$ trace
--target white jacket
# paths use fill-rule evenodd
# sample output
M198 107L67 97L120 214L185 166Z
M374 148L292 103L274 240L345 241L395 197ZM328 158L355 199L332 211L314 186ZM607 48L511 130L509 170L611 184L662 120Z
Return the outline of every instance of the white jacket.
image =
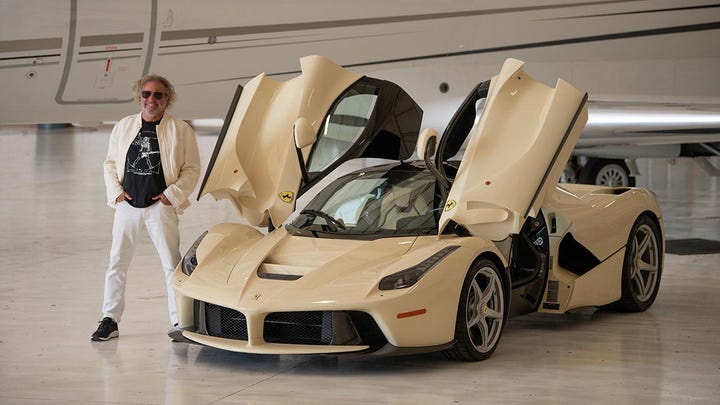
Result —
M190 205L188 198L195 188L200 177L200 160L197 142L193 131L190 125L165 113L160 123L157 127L157 131L162 167L167 188L163 192L179 215ZM122 184L125 170L127 151L141 128L142 122L140 113L123 118L115 125L110 136L107 156L104 162L104 177L106 188L107 204L111 207L116 208L116 200L123 192Z

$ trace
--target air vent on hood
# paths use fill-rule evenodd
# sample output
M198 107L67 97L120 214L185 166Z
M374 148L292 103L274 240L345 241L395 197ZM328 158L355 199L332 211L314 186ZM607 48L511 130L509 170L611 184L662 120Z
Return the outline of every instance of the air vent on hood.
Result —
M281 280L291 281L299 279L304 275L305 275L315 268L298 266L264 263L259 266L257 273L258 277L266 279Z

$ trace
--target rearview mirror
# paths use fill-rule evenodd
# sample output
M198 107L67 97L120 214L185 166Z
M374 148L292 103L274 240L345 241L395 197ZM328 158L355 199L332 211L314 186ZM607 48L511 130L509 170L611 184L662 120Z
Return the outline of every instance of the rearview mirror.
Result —
M296 119L293 126L294 138L296 147L299 149L312 145L316 140L316 133L309 121L309 120L303 117L299 117L301 118Z
M435 154L437 143L437 139L438 135L437 131L431 128L425 128L420 134L417 141L416 147L416 151L418 158L424 160L427 152L431 158Z

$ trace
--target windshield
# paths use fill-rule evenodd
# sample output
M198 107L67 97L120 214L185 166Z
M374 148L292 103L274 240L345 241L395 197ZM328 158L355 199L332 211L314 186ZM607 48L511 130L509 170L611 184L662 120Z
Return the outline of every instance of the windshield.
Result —
M405 164L401 164L390 168L359 171L339 178L321 191L299 214L288 227L289 231L299 234L318 236L318 233L360 237L365 236L372 237L431 234L437 232L437 224L441 211L438 207L440 199L436 192L436 181L432 174L423 168Z

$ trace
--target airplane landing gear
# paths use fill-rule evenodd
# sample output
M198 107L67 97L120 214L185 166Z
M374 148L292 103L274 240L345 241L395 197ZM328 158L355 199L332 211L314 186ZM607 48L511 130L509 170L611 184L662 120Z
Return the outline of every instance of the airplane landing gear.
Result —
M580 171L578 179L579 183L588 184L593 184L612 187L631 187L635 185L635 178L630 175L630 171L624 160L615 159L589 158L587 162Z

